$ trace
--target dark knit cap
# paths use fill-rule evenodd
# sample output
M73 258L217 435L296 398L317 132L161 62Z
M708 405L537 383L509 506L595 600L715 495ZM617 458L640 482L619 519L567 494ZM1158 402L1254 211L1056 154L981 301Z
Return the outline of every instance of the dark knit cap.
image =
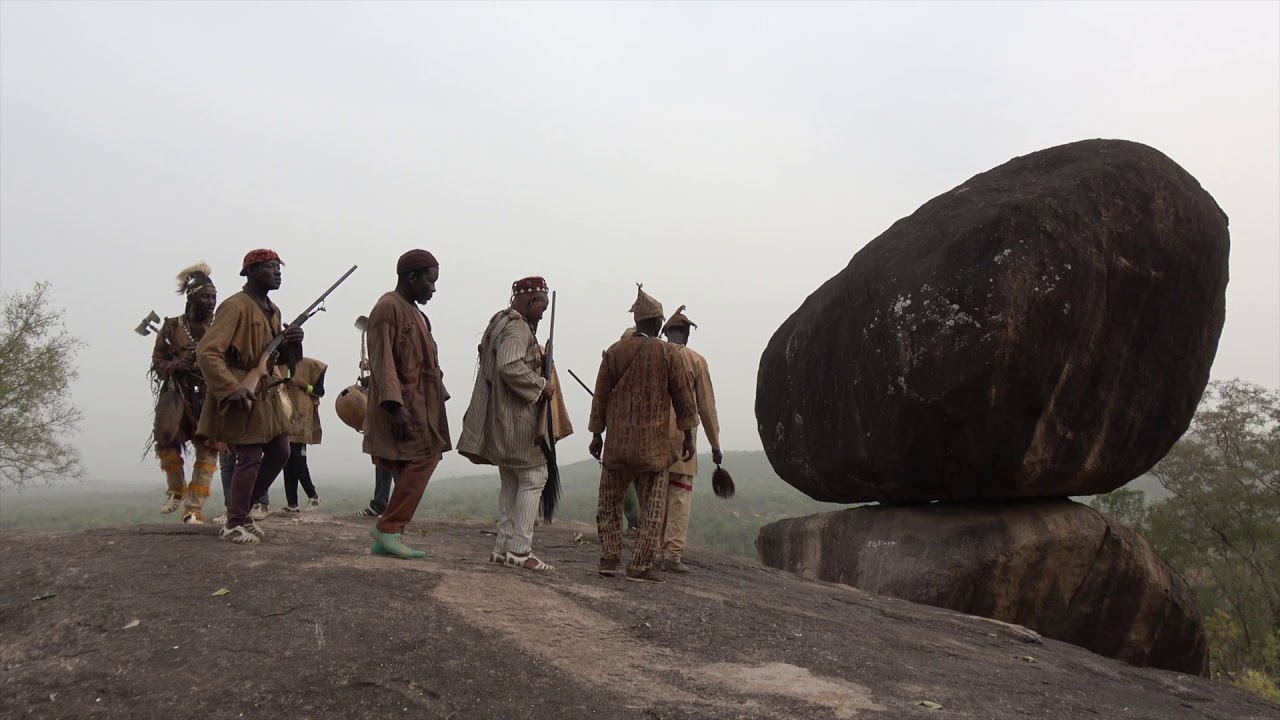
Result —
M402 255L397 262L396 271L399 276L416 270L424 270L433 267L438 267L439 264L435 257L428 251L420 249L415 249L407 252Z

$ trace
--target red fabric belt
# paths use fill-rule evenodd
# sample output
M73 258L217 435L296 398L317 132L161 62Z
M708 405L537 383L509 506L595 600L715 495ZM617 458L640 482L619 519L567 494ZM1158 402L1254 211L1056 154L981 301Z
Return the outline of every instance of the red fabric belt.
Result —
M683 489L692 493L693 489L692 485L677 481L673 480L669 480L669 484Z

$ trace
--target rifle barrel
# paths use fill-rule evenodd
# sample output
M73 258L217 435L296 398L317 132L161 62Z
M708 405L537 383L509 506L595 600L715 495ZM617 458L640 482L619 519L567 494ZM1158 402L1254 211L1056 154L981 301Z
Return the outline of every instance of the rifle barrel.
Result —
M594 394L590 387L577 376L572 369L567 369L570 375L587 391L590 396L594 397Z
M358 265L354 265L345 273L305 310L292 323L291 327L301 326L313 314L312 311L318 306L343 282L357 269ZM265 351L266 355L272 355L278 350L284 339L284 333L283 331L270 341Z
M295 320L293 324L295 326L300 325L313 314L312 311L318 306L343 282L357 269L358 265L354 265L345 273L309 306Z

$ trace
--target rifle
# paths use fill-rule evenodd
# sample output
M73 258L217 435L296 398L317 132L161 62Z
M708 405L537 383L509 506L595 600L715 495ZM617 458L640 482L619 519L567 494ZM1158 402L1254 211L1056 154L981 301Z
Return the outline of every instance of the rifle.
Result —
M541 495L541 508L543 518L550 524L560 496L560 480L555 448L554 408L552 398L543 402L539 414L539 424L537 441L547 460L548 468L548 479ZM556 305L556 294L553 290L551 294L550 317L550 327L543 360L542 374L548 383L552 382L553 359L552 355L554 334Z
M568 369L569 374L581 385L586 392L588 392L589 396L594 397L594 394L590 387L584 382L570 369Z
M275 379L263 385L263 381L269 376L276 363L277 357L285 334L283 328L268 344L256 366L248 372L239 385L249 392L251 399L259 397L269 389L286 381L288 379ZM344 274L290 324L284 327L299 327L308 319L325 308L319 307L328 296L358 268L355 264ZM290 358L288 365L291 376L296 368L297 358Z

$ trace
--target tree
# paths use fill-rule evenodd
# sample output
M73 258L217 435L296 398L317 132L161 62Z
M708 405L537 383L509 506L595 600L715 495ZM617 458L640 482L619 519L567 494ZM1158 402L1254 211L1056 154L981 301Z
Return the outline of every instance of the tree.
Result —
M1092 508L1106 514L1142 535L1146 535L1146 523L1147 511L1145 501L1145 494L1140 490L1125 488L1121 488L1106 494L1096 496L1090 504Z
M1210 384L1188 432L1150 473L1173 495L1148 508L1146 537L1158 554L1189 581L1206 618L1215 674L1239 682L1251 677L1273 683L1280 678L1280 393L1235 379Z
M69 385L77 376L74 361L83 343L66 330L61 310L52 306L48 283L40 282L29 292L6 295L2 301L0 336L0 485L23 486L35 481L49 482L79 477L83 474L78 451L62 438L77 431L81 413L70 402Z

